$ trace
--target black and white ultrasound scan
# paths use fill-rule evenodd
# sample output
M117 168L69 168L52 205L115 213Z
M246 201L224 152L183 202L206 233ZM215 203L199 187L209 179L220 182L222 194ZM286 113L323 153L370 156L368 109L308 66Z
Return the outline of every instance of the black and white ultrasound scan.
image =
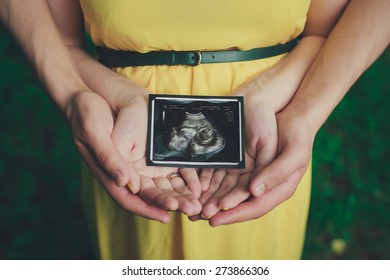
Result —
M244 146L244 101L242 96L193 96L154 94L150 94L149 101L147 156L147 166L165 166L211 168L245 168Z

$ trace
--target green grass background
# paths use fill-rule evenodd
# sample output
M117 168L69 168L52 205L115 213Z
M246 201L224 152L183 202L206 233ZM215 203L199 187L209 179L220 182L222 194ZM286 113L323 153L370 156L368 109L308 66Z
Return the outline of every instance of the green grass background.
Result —
M21 51L10 36L0 26L0 259L94 259L83 215L79 191L79 168L80 158L73 144L65 121L46 95ZM311 207L303 259L390 259L390 220L388 216L390 212L390 152L389 143L390 127L389 116L390 100L389 96L390 82L389 76L390 56L388 50L359 80L339 105L318 134L315 142L313 164L313 186Z

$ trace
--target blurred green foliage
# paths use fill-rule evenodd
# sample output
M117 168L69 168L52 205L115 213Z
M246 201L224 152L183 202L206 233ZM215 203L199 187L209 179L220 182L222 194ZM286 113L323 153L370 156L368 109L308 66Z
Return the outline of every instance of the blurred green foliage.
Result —
M387 95L390 91L390 53L388 49L361 77L334 111L316 137L313 160L313 186L311 206L304 257L310 259L390 259L390 220L388 216L390 212L390 148L389 144L390 128L389 114L390 100ZM341 246L345 249L338 250Z
M64 119L46 95L25 58L11 37L0 26L0 259L93 259L93 255L83 215L79 190L79 168L80 158L74 146ZM387 51L363 76L355 85L333 113L316 138L313 163L313 189L307 236L303 259L390 259L390 221L387 217L390 212L390 192L389 188L390 174L390 152L388 136L390 132L389 112L390 100L387 96L390 88L389 73L390 55Z
M45 93L38 81L26 59L11 37L0 28L0 259L88 259L93 258L81 206L79 187L80 176L79 171L80 158L72 143L72 139L62 116Z

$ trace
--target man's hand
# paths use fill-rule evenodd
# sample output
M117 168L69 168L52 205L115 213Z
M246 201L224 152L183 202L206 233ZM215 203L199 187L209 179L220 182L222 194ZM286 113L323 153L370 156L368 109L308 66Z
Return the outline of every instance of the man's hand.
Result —
M297 114L285 113L281 112L277 117L278 129L278 155L271 163L254 173L250 183L249 188L253 197L246 202L242 203L233 209L221 212L211 218L210 223L213 226L236 223L258 218L264 215L293 195L298 185L309 165L311 158L312 149L314 138L314 134L310 128L306 120Z

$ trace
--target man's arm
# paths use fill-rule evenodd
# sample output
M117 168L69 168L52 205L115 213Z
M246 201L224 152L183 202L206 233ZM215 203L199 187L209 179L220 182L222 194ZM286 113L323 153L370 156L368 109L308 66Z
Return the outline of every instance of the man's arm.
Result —
M362 73L375 61L388 45L390 41L390 0L351 0L339 21L332 31L324 46L308 72L293 99L277 116L278 128L278 157L250 181L250 191L255 197L231 210L223 212L213 218L210 224L215 225L234 223L257 218L262 216L284 201L291 197L309 164L315 135L335 107Z
M125 209L139 215L167 223L170 219L169 214L163 210L145 203L140 197L132 195L127 188L120 188L116 186L124 186L129 182L133 185L136 191L140 188L139 176L134 171L129 169L127 164L121 155L111 138L111 134L114 127L113 112L107 101L87 87L74 64L69 51L55 24L45 0L0 0L0 20L16 39L26 54L43 84L46 88L49 95L65 116L70 127L77 147L93 173L97 178L109 191L111 196L116 197L116 202ZM83 29L73 30L78 33L78 39L83 37ZM81 15L81 11L72 15L78 19ZM69 3L74 1L65 1Z
M18 0L0 0L0 20L16 39L31 62L35 70L50 96L63 113L67 105L77 92L89 90L79 75L61 38L54 24L47 6L46 1L40 0L32 0L28 1Z

